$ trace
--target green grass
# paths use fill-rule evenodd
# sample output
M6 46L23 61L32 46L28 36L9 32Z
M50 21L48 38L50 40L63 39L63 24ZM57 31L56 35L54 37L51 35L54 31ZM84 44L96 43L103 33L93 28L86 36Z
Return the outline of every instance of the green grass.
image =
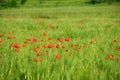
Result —
M8 9L0 10L0 34L4 34L4 36L0 38L1 42L0 43L3 46L0 46L0 55L2 55L2 58L0 58L0 80L119 80L120 78L120 50L119 52L118 48L120 45L120 11L120 7L118 6L112 5L110 6L96 6L67 7L44 8L35 8L31 9L31 8L12 9ZM52 37L54 46L54 48L50 49L41 47L45 44L47 45L50 43L48 39L50 37ZM31 42L33 41L28 42L26 47L21 46L26 40L24 39L29 38L34 38L36 37L38 41L36 42ZM16 52L12 46L11 45L12 42L15 42L19 44L19 52ZM34 47L37 47L38 45L40 46L39 51L41 52L42 56L38 56L36 52L34 51ZM42 62L38 61L34 61L34 57L41 58L44 60ZM15 36L16 36L16 39L8 39L8 35ZM65 39L66 35L68 35L70 39L70 42L66 42ZM114 58L110 59L108 58L108 54L112 54ZM62 42L58 42L57 39L59 37L64 41ZM56 58L56 54L60 54L61 58L59 59ZM60 48L58 49L56 48L56 44L60 44ZM41 43L41 39L44 37L45 41ZM72 44L76 45L73 47L69 46ZM43 35L43 32L46 32L46 36ZM45 54L46 51L48 51L48 55ZM66 46L64 47L66 48L62 48L62 45ZM91 40L94 43L90 44ZM73 54L70 56L71 51ZM25 30L22 33L21 30ZM10 35L9 32L13 32ZM115 43L114 40L118 40ZM68 52L65 52L67 48ZM52 29L51 27L50 25L52 25Z

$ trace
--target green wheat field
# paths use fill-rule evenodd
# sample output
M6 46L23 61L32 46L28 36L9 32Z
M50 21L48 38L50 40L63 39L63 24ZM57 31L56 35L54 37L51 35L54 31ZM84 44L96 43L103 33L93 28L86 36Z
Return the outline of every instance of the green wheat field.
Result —
M120 80L120 5L107 5L103 6L99 5L95 6L90 5L88 6L65 6L53 7L31 8L23 8L1 9L0 12L0 80Z

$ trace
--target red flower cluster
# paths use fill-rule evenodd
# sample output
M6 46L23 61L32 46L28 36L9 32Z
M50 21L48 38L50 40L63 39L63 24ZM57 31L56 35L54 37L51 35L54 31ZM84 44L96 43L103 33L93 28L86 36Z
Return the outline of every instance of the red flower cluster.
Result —
M107 56L110 60L111 58L112 60L113 56L112 54L108 54Z
M44 60L41 58L34 57L34 61L38 61L42 62Z
M118 46L118 51L120 51L120 46Z
M60 38L56 39L60 42L62 42L62 39Z
M48 48L54 48L53 42L52 44L51 42L48 46Z
M16 52L19 52L19 48L20 48L18 43L14 43L13 41L12 46Z
M66 35L65 41L69 42L70 40L71 39L67 36Z
M60 54L56 54L56 58L59 59L61 58Z
M0 37L3 37L4 35L5 34L0 34Z

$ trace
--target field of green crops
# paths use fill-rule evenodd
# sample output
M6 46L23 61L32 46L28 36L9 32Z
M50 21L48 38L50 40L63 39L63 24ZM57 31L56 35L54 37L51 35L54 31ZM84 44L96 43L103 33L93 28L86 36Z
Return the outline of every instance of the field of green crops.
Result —
M66 7L41 8L34 8L6 9L0 10L0 80L120 80L120 6L113 5L109 6L96 6Z

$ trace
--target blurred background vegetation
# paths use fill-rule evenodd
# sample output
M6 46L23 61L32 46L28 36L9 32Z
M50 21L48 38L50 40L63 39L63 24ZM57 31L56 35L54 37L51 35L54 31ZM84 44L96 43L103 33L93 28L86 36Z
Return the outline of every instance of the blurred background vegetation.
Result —
M120 3L120 0L0 0L0 6L1 10L3 8L19 8L24 7L28 8L39 7L37 8L42 7L50 7L65 6L74 6L89 5L100 5L98 4L103 5L107 5Z

